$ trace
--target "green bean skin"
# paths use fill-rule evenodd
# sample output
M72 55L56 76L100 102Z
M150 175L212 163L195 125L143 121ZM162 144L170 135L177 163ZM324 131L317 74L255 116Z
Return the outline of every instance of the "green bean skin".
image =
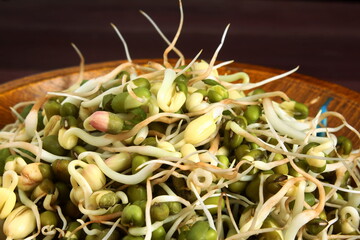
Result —
M134 79L133 82L137 87L141 87L145 88L150 89L151 85L148 79L144 78L136 78L138 79Z
M270 232L262 234L261 235L259 238L259 240L280 240L284 239L279 235L279 233L275 231L271 231L273 232Z
M49 179L45 179L36 187L39 189L43 192L47 194L54 194L56 188L54 183L50 180Z
M180 240L187 240L187 235L189 231L187 230L183 230L185 231L181 231L177 239Z
M48 135L50 136L43 137L42 142L43 140L43 149L55 155L61 156L65 156L67 153L67 151L63 148L61 146L58 141L58 137L55 135Z
M307 193L306 191L305 196L305 202L311 206L314 206L316 202L315 199L315 197L313 193Z
M70 160L61 159L57 159L51 164L52 170L52 171L54 174L55 178L61 181L66 183L70 183L70 175L68 171L68 166L70 162Z
M54 174L52 170L52 167L50 165L42 163L38 167L42 176L43 176L43 178L53 179Z
M124 240L144 240L144 238L140 236L134 236L128 235L123 238L121 239Z
M230 144L229 144L231 149L233 149L239 146L240 146L243 141L243 137L240 135L235 134L231 139Z
M216 214L218 212L218 208L222 209L221 210L225 208L225 203L224 199L223 199L220 197L210 197L204 200L204 202L205 205L214 205L218 206L214 208L209 208L209 212L212 214Z
M320 145L320 144L315 142L311 142L306 145L305 146L302 151L303 154L307 154L308 151L312 148Z
M11 157L11 153L9 149L7 148L3 148L5 149L0 149L0 175L2 176L4 172L4 165L5 167L6 160L10 155Z
M233 228L229 229L229 230L226 235L227 239L228 238L232 236L237 234L237 231Z
M307 118L309 114L309 110L307 106L306 105L302 103L296 102L294 108L294 118L297 119L305 119Z
M110 111L109 112L113 110L111 106L111 104L115 96L114 94L108 94L104 96L102 100L102 109L106 111Z
M270 193L275 194L282 188L283 182L287 180L289 178L285 175L279 174L272 174L272 175L268 177L265 181L264 186L265 190L269 192Z
M255 89L254 91L252 91L250 95L252 95L261 94L267 92L265 90L261 88L259 88Z
M231 192L235 193L240 194L244 191L247 186L248 183L243 181L239 181L229 184L228 188Z
M109 237L109 238L106 239L111 240L116 240L120 239L120 235L119 231L115 230L114 230ZM104 238L109 231L111 229L109 228L102 230L100 234L98 235L97 240L99 240L104 239Z
M244 117L246 118L248 124L250 124L254 123L258 121L261 115L261 111L262 111L260 106L256 105L248 105L244 113Z
M65 205L65 204L69 199L70 191L70 187L65 183L61 181L55 183L55 186L59 193L58 199L57 199L61 205Z
M100 240L98 236L96 235L87 235L85 238L85 240Z
M63 104L62 104L60 108L60 115L63 117L69 116L73 116L73 117L77 118L79 113L79 108L73 104L68 102L67 102Z
M122 71L114 78L116 79L120 79L121 81L124 76L125 76L125 81L129 81L130 79L130 73L126 71Z
M293 162L299 167L305 171L309 171L309 166L306 161L302 160L298 160L298 161ZM301 174L296 171L291 167L289 169L289 173L291 176L298 177L302 176Z
M250 151L241 158L241 160L245 160L253 162L254 161L266 161L266 158L264 152L258 149L254 149ZM243 171L247 170L251 165L250 163L246 163L242 165L241 165L240 169ZM253 168L249 173L250 174L255 174L259 171L258 170L257 168Z
M157 142L155 137L149 137L145 139L141 144L143 146L155 146L153 147L157 146Z
M218 102L222 100L227 99L229 96L227 89L220 85L215 85L217 86L212 86L212 87L208 89L208 91L207 95L210 102L215 103L213 102Z
M138 169L137 169L140 165L148 161L149 161L149 157L140 155L137 155L133 157L132 164L132 174L134 174L140 170Z
M122 224L126 226L135 226L140 227L144 225L145 223L145 218L144 214L142 210L139 206L135 205L127 205L123 210L121 221Z
M69 129L71 127L77 127L78 125L78 119L73 116L64 116L66 117L62 117L61 120L60 126L66 128L64 129Z
M187 84L186 82L181 80L176 80L179 78L175 79L176 87L177 91L185 93L186 96L188 93L188 89Z
M139 185L132 185L128 187L126 192L130 202L141 201L141 200L145 200L147 199L146 188L144 186L137 184Z
M124 207L124 205L122 204L115 204L115 205L109 208L108 211L109 214L113 213L117 213L123 211Z
M119 197L113 192L109 192L102 196L101 197L98 201L98 204L100 208L108 208L113 206L119 202Z
M149 124L149 129L156 131L160 133L165 133L167 125L166 127L166 124L159 122L153 122Z
M150 212L151 218L153 222L158 221L162 221L166 219L169 216L170 212L168 205L165 203L157 203L153 205L152 205L150 209Z
M30 105L26 105L22 110L20 113L20 116L24 119L26 118L33 106L33 104L28 104Z
M350 139L344 136L341 136L337 137L337 143L336 148L339 154L344 155L349 155L351 153L352 149L352 143Z
M129 95L129 93L125 92L117 94L114 98L113 96L111 103L111 107L114 113L122 113L126 112L125 104L125 100Z
M66 201L64 210L64 214L65 214L70 217L74 219L75 219L81 216L81 213L76 205L70 201L70 199Z
M265 155L263 151L258 149L254 149L252 150L243 157L243 158L248 157L252 158L255 161L264 161L265 159Z
M67 231L65 237L64 237L61 239L68 240L78 240L83 239L84 235L83 237L84 233L83 230L78 231L73 234L72 235L72 231L73 231L80 226L80 223L76 222L70 222L68 225Z
M264 240L282 240L283 238L283 237L279 231L273 231L271 232L262 233L259 235L259 239ZM279 226L273 218L269 216L269 217L266 218L262 226L262 228L278 228Z
M201 81L208 85L213 86L222 86L223 87L220 83L213 79L205 79Z
M57 227L59 222L57 214L52 211L45 211L40 214L40 218L41 226L47 226L47 225Z
M169 214L172 215L178 214L182 209L182 207L180 203L178 202L169 202L165 203L168 205L169 210Z
M105 228L106 227L102 224L98 223L92 223L90 227L90 229L104 230Z
M60 111L61 105L58 101L54 100L50 100L45 103L43 108L44 108L47 119L49 119L53 116L56 115L60 115Z
M131 97L128 92L123 92L118 94L112 99L111 106L114 112L117 113L123 113L127 112L127 111L141 106L147 103L151 96L151 92L147 88L143 87L138 87L134 89L133 90L133 91L137 97L143 99L143 102L139 102L139 101Z
M229 168L230 162L227 156L223 155L218 155L216 156L218 160L220 163L218 165L219 168L225 169Z
M85 238L85 240L100 240L104 238L100 238L100 234L98 235L87 235Z
M235 149L241 145L243 141L243 136L234 133L230 130L225 130L224 133L224 139L223 141L225 146L226 146L231 149ZM241 116L237 116L234 120L241 128L245 129L247 125L247 121L245 117Z
M278 174L288 175L287 174L289 173L289 169L287 164L284 164L277 166L273 168L273 171ZM276 153L272 161L278 161L284 159L284 156L280 154Z
M156 229L152 232L152 236L151 239L154 240L164 240L166 235L166 232L163 226L160 227Z
M316 235L320 233L328 224L328 222L327 221L320 218L316 218L314 219L313 219L309 222L306 225L306 229L308 233L312 235Z
M260 177L258 176L256 176L255 179L250 182L247 186L245 190L245 193L248 198L254 202L258 202L259 200L259 191L258 191L260 184Z
M142 210L144 212L145 212L146 204L146 200L139 200L135 201L131 204L139 206Z
M189 240L216 240L217 238L217 232L213 229L209 227L209 222L199 221L192 226L187 234L186 239Z
M243 144L239 146L235 149L235 156L238 162L248 153L250 152L250 148L247 144Z
M110 112L109 113L109 120L106 133L112 134L116 134L120 133L123 129L124 125L124 120L119 116Z
M326 169L326 165L325 163L322 167L318 167L310 166L310 170L315 173L321 173Z
M145 103L147 103L147 102L151 96L151 92L147 88L143 87L138 87L134 89L133 90L136 96L145 100L145 102L143 103L141 103L137 101L131 101L129 97L128 98L127 100L130 100L125 104L131 104L131 105L126 107L129 109L134 108L141 106Z
M71 154L73 158L77 159L79 155L83 152L86 152L87 150L86 151L85 147L78 145L74 147L71 150Z
M207 91L204 89L199 89L194 92L196 92L201 94L205 97L207 97Z

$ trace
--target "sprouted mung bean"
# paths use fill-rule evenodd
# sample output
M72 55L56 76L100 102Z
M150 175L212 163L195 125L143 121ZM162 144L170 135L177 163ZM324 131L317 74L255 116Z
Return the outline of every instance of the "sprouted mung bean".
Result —
M150 62L142 66L132 62L124 39L114 25L115 30L123 41L128 61L121 64L106 75L87 80L83 79L83 57L78 81L64 92L50 92L35 103L19 104L12 109L17 120L0 131L1 188L0 217L4 219L3 230L8 239L100 239L202 239L206 240L219 239L352 239L359 238L359 206L360 202L359 149L353 149L351 141L343 136L335 136L336 131L347 127L359 138L359 132L350 126L339 113L330 112L320 113L315 118L309 117L308 106L290 99L285 93L279 91L267 92L259 88L266 83L285 77L298 69L253 84L245 72L220 75L217 69L230 63L214 64L223 43L228 27L226 28L218 48L209 62L197 60L200 54L187 64L182 54L175 46L182 27L183 15L180 3L181 21L175 37L171 43L147 14L143 13L169 45L164 52L162 63ZM328 116L338 117L344 123L336 128L317 127ZM171 50L180 57L174 66L168 60L168 54Z

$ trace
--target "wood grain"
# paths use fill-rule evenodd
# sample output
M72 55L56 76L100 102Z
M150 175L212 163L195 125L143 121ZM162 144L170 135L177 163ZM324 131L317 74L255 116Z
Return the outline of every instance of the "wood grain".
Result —
M360 129L360 93L351 90L344 87L315 78L295 73L290 76L284 78L268 84L263 87L267 91L279 90L283 91L290 97L296 100L310 105L311 116L314 116L320 107L329 97L333 98L328 108L329 111L335 111L341 113L352 126L356 129ZM65 89L71 85L78 78L79 67L72 67L35 75L19 79L0 85L0 109L1 115L0 122L0 126L10 123L14 120L10 112L9 108L19 102L26 101L31 101L45 95L47 91L59 91ZM244 71L250 75L251 81L257 82L284 72L282 70L240 63L234 63L225 68L221 69L222 72L229 72ZM124 61L114 61L88 65L87 64L84 78L87 79L106 73ZM349 137L354 141L355 145L359 145L360 141L356 135L347 129L341 131L341 134ZM342 123L340 120L332 116L329 120L329 126L336 126ZM150 61L149 59L135 60L136 63L143 64ZM316 103L310 104L314 99L317 99ZM162 62L158 59L151 59L153 61Z

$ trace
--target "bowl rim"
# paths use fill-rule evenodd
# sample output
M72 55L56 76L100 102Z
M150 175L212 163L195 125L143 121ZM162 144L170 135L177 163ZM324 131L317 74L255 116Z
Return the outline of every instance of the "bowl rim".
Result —
M26 83L27 84L40 82L49 80L51 78L67 76L69 75L78 73L80 68L79 66L72 66L70 67L62 68L39 73L19 78L0 84L0 94L7 92L22 86ZM360 93L335 83L330 82L311 76L295 72L288 76L300 80L323 89L327 89L331 91L336 90L337 94L356 102L360 102ZM285 70L263 66L244 63L238 62L234 62L224 67L231 69L243 69L246 73L246 70L259 71L275 75L280 74L285 72ZM113 61L109 61L87 64L85 65L84 72L90 71L109 68L113 68L118 65L122 63L127 62L127 60L117 60ZM155 58L153 59L134 59L133 62L137 64L145 64L150 61L159 62L163 62L163 59ZM170 62L176 62L176 59L170 59Z

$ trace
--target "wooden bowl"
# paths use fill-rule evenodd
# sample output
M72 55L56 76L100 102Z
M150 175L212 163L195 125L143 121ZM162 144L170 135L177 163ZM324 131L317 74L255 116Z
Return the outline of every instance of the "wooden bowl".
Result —
M311 116L314 116L322 105L329 97L333 98L328 107L328 111L335 111L341 113L355 129L360 129L360 93L351 90L341 86L327 82L311 77L296 73L261 87L267 91L278 90L284 91L289 97L309 105ZM19 79L0 85L0 110L1 114L0 123L0 127L12 122L14 119L10 112L9 108L19 102L33 100L43 95L48 91L60 91L70 86L77 79L79 71L79 67L72 67L34 75ZM249 74L252 82L257 82L262 80L284 72L285 71L281 70L239 63L234 63L220 70L223 72L230 72L243 71ZM114 61L88 65L86 65L84 78L87 79L106 73L124 61ZM347 129L343 129L340 134L344 135L352 139L357 148L360 142L356 135ZM333 117L328 120L330 126L337 126L342 122ZM156 59L141 59L133 62L144 64L151 60L152 61L162 62L162 60Z

